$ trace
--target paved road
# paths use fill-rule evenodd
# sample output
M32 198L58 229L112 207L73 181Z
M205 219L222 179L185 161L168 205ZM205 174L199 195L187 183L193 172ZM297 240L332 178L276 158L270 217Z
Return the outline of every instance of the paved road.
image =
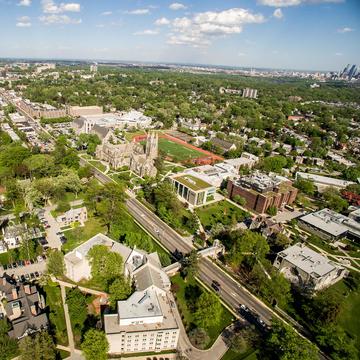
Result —
M213 280L218 281L221 285L220 297L226 303L237 313L241 304L244 304L255 311L265 322L269 324L272 318L276 315L267 305L263 303L242 286L234 279L229 275L224 272L210 260L205 258L199 261L200 270L199 275L200 280L210 287ZM132 196L126 202L128 210L133 217L166 248L171 252L177 250L183 252L184 254L188 253L193 249L192 245L166 224L153 213ZM111 182L113 180L94 168L94 175L100 182L105 183ZM82 165L87 163L84 159L82 163Z
M268 307L254 296L230 276L225 273L216 265L210 260L206 258L199 259L200 268L199 275L200 280L210 287L213 280L218 281L221 285L221 291L219 295L226 303L232 307L235 313L239 308L242 303L253 309L269 324L274 314ZM177 249L185 254L190 252L194 247L183 240L184 239L137 200L133 198L127 199L127 206L130 213L142 226L159 240L171 253Z

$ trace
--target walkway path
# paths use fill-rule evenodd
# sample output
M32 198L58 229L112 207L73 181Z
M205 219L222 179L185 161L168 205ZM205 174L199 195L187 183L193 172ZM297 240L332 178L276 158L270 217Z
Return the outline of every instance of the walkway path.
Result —
M68 308L68 306L66 302L66 290L64 285L60 283L61 293L65 317L67 330L67 334L69 343L69 347L68 347L71 354L75 352L74 338L73 335L70 318Z

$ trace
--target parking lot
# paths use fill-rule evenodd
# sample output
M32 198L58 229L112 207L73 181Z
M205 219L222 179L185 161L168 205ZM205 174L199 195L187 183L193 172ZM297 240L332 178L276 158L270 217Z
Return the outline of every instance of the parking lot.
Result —
M27 274L30 278L25 280L33 279L42 275L46 269L46 259L43 259L43 260L31 263L27 265L20 266L18 265L15 267L11 266L11 268L10 268L6 266L8 268L4 268L4 266L0 266L0 274L1 276L5 273L10 276L19 277L20 279L22 275L27 278ZM35 276L35 273L39 274L37 275L39 276ZM33 274L34 276L30 275Z

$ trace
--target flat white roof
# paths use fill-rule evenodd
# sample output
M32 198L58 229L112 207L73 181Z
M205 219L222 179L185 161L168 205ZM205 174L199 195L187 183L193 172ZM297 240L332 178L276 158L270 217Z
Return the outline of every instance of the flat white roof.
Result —
M118 314L120 319L134 319L150 317L158 317L163 315L160 307L158 297L156 291L153 289L149 288L144 291L137 291L132 294L127 300L123 301L118 301Z
M317 275L321 277L325 275L335 269L336 267L329 259L322 255L316 252L302 244L298 243L277 254L289 262L296 267L309 274Z
M345 180L328 177L323 176L319 175L301 172L297 172L296 174L296 178L301 177L301 178L314 181L316 183L318 183L331 186L332 185L338 187L345 187L351 184L355 184L354 182Z

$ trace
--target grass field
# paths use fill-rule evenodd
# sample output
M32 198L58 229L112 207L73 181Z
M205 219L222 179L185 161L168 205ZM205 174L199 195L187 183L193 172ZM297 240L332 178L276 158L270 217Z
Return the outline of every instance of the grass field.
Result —
M106 166L101 163L100 161L96 160L89 160L88 162L93 166L102 172L104 172L106 170Z
M176 284L176 299L179 311L183 319L183 322L186 329L188 331L194 326L193 321L193 313L191 309L189 294L189 289L193 289L192 290L190 295L197 296L199 292L200 294L206 290L199 283L194 280L188 280L186 283L179 274L177 274L171 278L172 284ZM206 347L209 348L215 341L222 331L224 329L234 320L233 316L224 306L223 311L220 323L207 329L210 340Z
M57 343L63 345L67 345L68 343L65 318L61 296L60 287L55 284L49 284L44 286L44 290L46 294L46 304L49 308L49 317L51 326L54 331Z
M360 292L358 289L351 290L349 286L346 285L346 280L342 280L326 290L328 293L335 292L339 293L341 296L346 297L342 305L342 310L338 318L337 322L350 334L355 337L356 341L356 345L359 351L360 351Z
M220 202L215 203L196 209L196 213L198 216L204 228L207 230L211 229L212 226L218 223L222 223L224 225L231 225L232 223L236 223L243 220L249 214L229 202L225 200Z
M64 236L65 235L68 241L62 246L62 250L66 253L70 251L92 237L98 233L103 232L101 233L106 233L106 226L104 226L98 218L90 217L86 223L84 227L78 227L74 229L65 232Z
M201 152L184 146L180 144L164 138L159 138L159 150L165 153L167 157L171 158L173 161L177 162L181 162L194 159L197 158L202 157L205 155Z
M225 353L221 359L222 360L256 360L258 359L257 354L258 352L255 350L251 348L246 351L242 353L237 353L231 350L229 350Z

